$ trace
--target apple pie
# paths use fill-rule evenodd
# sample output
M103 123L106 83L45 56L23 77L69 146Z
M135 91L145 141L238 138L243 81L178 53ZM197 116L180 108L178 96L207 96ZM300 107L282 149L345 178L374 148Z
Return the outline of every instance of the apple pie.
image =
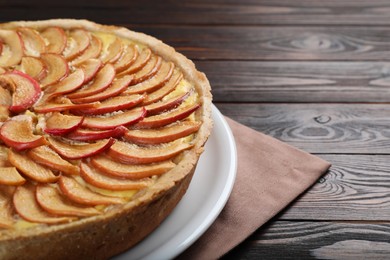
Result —
M183 196L187 189L212 126L210 85L205 75L197 70L192 62L162 42L150 36L120 27L102 25L84 20L56 19L57 20L8 22L0 25L0 253L0 259L106 259L130 248L150 233L166 218Z

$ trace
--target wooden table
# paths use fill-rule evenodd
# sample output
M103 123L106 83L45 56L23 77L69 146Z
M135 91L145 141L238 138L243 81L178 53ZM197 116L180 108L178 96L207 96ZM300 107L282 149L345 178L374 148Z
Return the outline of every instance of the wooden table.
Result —
M194 60L199 69L206 73L213 87L214 103L222 113L248 126L330 161L333 165L328 173L286 209L257 231L243 243L227 255L226 259L298 259L307 258L336 259L341 256L359 256L368 259L390 258L390 39L390 2L385 0L358 1L346 0L230 0L144 1L94 0L89 3L65 1L41 0L37 1L13 0L0 2L1 21L41 19L63 17L89 19L100 23L120 25L149 34L161 39Z

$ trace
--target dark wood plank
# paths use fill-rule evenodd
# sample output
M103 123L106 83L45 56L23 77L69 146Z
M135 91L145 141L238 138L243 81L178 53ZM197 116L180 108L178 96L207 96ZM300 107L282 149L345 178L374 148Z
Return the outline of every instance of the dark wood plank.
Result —
M341 154L345 153L354 154L390 154L390 105L382 104L245 104L241 103L235 104L216 103L217 106L223 114L257 130L312 153L334 153Z
M154 36L164 41L192 59L199 60L209 59L228 60L324 60L350 61L364 60L381 61L390 59L390 29L386 27L376 27L372 28L362 27L271 27L226 26L204 27L172 26L131 26L134 30L144 32Z
M211 83L214 101L219 102L324 102L328 103L335 102L390 102L390 63L386 62L274 62L236 61L196 61L197 67L207 75Z
M363 220L368 221L386 221L390 222L390 170L388 166L390 160L390 156L370 155L321 155L322 158L332 163L332 166L327 174L320 178L317 183L301 196L280 215L278 219L293 220L350 220L359 221Z
M44 6L48 13L54 17L82 17L82 11L86 12L86 18L109 21L116 23L120 23L124 21L134 24L192 24L219 25L223 24L242 25L289 25L293 24L312 25L337 25L341 24L356 25L390 25L390 2L381 0L369 1L290 1L286 0L272 1L253 1L249 0L241 1L210 1L206 0L168 1L149 0L145 1L122 1L118 0L110 1L57 1L43 0L26 3L22 0L15 0L11 2L0 3L2 10L12 7L3 13L4 19L30 19L37 18L37 12L28 12L26 17L21 16L23 12L33 7L40 8ZM95 9L93 13L88 10Z
M329 259L388 259L390 247L390 223L354 223L320 222L299 222L277 221L267 225L257 232L238 247L222 259Z

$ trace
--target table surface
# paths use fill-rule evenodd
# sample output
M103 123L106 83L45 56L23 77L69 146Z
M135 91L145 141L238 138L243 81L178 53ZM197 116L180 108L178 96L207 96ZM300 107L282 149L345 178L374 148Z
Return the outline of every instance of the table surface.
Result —
M155 36L192 59L200 70L206 73L212 85L215 104L222 113L248 126L327 160L333 164L329 172L284 210L231 252L224 258L245 259L284 259L313 258L326 259L349 258L384 259L390 256L390 48L390 1L384 0L358 1L346 0L229 0L143 1L95 0L88 3L84 1L20 0L4 1L0 2L0 21L57 18L86 18L100 23L120 25Z

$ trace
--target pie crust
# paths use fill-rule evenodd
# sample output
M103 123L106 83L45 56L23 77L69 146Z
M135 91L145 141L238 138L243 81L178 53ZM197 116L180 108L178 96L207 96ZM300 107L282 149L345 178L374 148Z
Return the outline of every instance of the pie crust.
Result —
M20 229L11 228L7 229L0 229L0 259L106 259L122 252L132 247L153 231L171 212L185 193L189 185L205 143L210 133L212 127L211 112L211 92L209 83L205 75L197 70L193 62L156 38L121 27L101 25L86 20L54 19L56 20L32 21L20 21L1 24L0 29L13 29L23 27L28 27L40 31L48 27L58 26L66 30L81 28L91 32L98 32L107 33L146 46L164 61L173 63L187 81L191 83L198 94L200 106L194 113L197 122L201 122L201 126L191 141L193 145L190 149L184 150L178 155L177 164L174 168L156 178L154 184L138 191L131 200L126 203L112 206L102 214L88 217L83 217L67 223L50 225L42 224Z

